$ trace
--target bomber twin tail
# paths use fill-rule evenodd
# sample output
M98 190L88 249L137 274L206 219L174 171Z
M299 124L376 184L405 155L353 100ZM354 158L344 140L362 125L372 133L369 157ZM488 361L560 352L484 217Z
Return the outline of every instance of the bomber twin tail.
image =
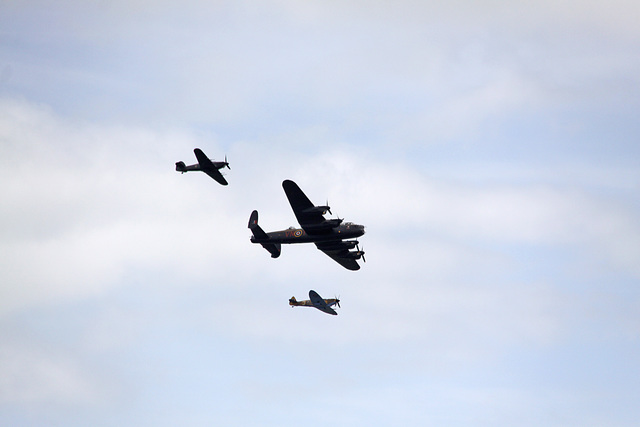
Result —
M364 251L360 250L357 240L353 240L365 234L364 226L348 222L343 223L343 219L325 219L323 215L330 210L329 206L314 206L296 183L290 180L285 180L282 184L283 188L301 228L290 227L290 229L266 233L258 224L258 213L255 209L251 214L248 226L254 235L250 238L252 243L261 244L275 259L281 255L281 244L314 243L316 247L344 267L350 270L358 270L360 267L356 260L364 259Z
M176 168L176 171L183 173L190 171L201 171L205 173L222 185L228 185L228 183L222 174L219 170L225 167L231 169L225 155L225 161L223 162L213 161L206 156L201 149L195 147L194 152L198 162L197 164L186 166L184 162L180 161L175 164Z

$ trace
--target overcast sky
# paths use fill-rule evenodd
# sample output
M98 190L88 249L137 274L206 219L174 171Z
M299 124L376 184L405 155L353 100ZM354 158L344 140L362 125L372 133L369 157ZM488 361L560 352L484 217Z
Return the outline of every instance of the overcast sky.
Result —
M624 0L506 2L494 1L68 1L3 1L0 7L0 424L15 426L229 425L248 426L636 426L640 421L640 29L640 5ZM278 260L249 241L248 217L255 208L266 231L297 225L280 183L294 179L316 205L329 203L335 215L368 227L361 241L367 260L357 272L347 271L310 245L284 246ZM217 161L229 157L226 188L201 173L175 173L174 162L195 163L195 146ZM309 289L342 300L338 317L288 305L288 298L307 299Z

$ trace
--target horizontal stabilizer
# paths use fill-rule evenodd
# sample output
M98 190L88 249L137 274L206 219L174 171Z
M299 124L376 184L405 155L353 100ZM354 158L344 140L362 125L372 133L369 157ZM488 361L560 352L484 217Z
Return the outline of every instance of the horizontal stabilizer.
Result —
M248 225L248 228L252 231L253 235L252 242L255 243L259 243L270 253L272 258L276 258L280 256L281 250L281 243L272 243L268 242L269 237L264 231L258 224L258 211L254 210L251 214Z
M272 258L277 258L280 256L281 252L281 244L279 243L262 243L261 245L270 253Z
M252 232L256 239L269 239L268 235L264 231L258 224L258 211L254 210L251 214L248 225L248 227Z

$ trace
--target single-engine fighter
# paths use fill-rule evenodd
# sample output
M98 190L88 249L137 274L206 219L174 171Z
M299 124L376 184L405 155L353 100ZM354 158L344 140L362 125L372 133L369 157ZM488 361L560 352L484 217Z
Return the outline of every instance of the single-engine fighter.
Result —
M339 314L330 306L336 305L340 308L340 301L338 298L328 299L323 299L318 293L313 290L309 290L309 296L310 300L297 301L295 297L290 297L289 304L292 308L296 306L314 307L323 312L334 315Z
M366 261L364 257L365 252L360 249L358 240L346 240L361 237L365 232L365 226L347 222L343 223L343 219L325 219L323 215L329 211L329 206L314 206L294 181L284 180L282 185L301 228L290 227L290 229L266 233L258 224L258 211L254 210L251 215L248 226L252 233L251 242L260 244L270 253L272 258L280 257L281 250L281 244L314 243L319 249L344 267L350 270L358 270L361 266L356 262L361 258Z
M190 171L201 171L205 173L222 185L228 185L228 183L219 170L225 167L230 168L229 163L228 163L225 155L225 162L213 161L206 156L200 148L195 148L194 152L198 162L197 164L186 166L184 162L180 161L175 164L176 168L176 171L183 173Z

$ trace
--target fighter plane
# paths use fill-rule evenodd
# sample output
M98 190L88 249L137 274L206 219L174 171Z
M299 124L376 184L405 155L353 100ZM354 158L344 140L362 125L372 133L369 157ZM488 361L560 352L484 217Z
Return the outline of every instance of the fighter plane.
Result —
M301 228L291 227L285 230L266 233L258 224L258 211L254 210L250 217L248 227L252 232L251 242L260 244L270 253L272 258L280 257L281 250L281 244L314 243L316 247L344 267L350 270L358 270L361 266L356 262L361 258L365 261L364 256L365 252L359 249L358 240L346 240L359 237L365 233L365 226L347 222L343 223L343 219L325 219L323 215L330 210L329 206L314 206L296 183L290 180L285 180L282 184L283 188Z
M229 170L230 168L225 155L225 162L220 162L212 161L205 155L201 149L195 147L194 152L198 162L197 164L186 166L184 162L180 161L175 164L176 168L176 171L183 173L190 171L202 171L222 185L228 185L228 183L219 170L226 166Z
M340 301L338 298L330 299L325 299L321 298L319 294L313 290L309 290L309 296L310 300L297 301L295 297L291 297L289 301L289 305L293 308L295 306L304 306L317 308L319 310L329 314L335 315L339 314L330 306L336 305L340 308Z

